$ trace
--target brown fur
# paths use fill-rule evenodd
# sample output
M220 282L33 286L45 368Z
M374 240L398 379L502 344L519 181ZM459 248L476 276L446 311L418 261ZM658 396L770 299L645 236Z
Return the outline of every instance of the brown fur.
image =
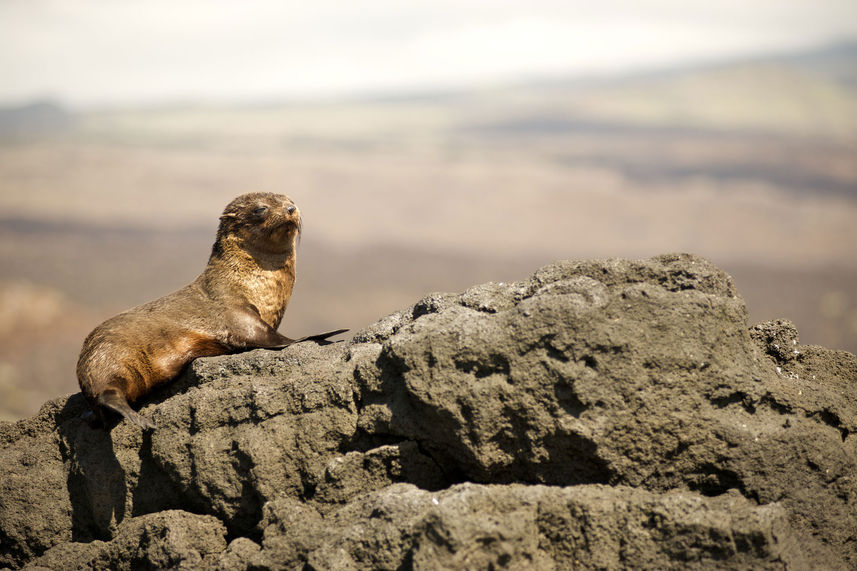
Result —
M190 284L162 298L131 309L109 319L93 330L84 342L77 366L77 374L81 390L90 403L97 418L103 420L104 407L111 409L144 428L154 428L153 422L134 411L128 404L147 394L155 387L171 380L193 359L258 347L279 348L297 342L277 332L291 295L295 279L296 244L301 228L300 212L288 196L269 193L251 193L237 197L224 209L210 258L204 272ZM321 341L343 330L300 339Z

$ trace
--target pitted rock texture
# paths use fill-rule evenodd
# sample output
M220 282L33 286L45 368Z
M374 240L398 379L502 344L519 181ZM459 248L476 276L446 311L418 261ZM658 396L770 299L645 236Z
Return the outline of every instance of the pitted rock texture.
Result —
M857 357L848 353L800 345L796 328L786 320L748 326L743 302L729 277L710 263L692 255L668 255L642 261L612 260L553 263L523 282L479 285L461 294L433 294L357 333L350 342L321 347L312 344L196 360L179 379L148 399L140 410L159 426L152 434L121 422L108 431L92 430L79 416L87 407L79 394L49 402L31 419L0 425L0 567L87 568L311 569L490 568L584 569L855 568L857 558Z
M672 492L660 495L621 486L584 485L568 487L460 484L434 494L409 484L396 484L359 498L325 517L298 512L293 500L273 501L266 512L264 537L252 565L292 568L333 569L365 568L390 570L411 567L423 569L525 569L618 568L629 565L636 568L707 567L753 565L761 569L781 569L785 565L802 566L807 564L780 505L758 506L734 493L713 499L686 492Z

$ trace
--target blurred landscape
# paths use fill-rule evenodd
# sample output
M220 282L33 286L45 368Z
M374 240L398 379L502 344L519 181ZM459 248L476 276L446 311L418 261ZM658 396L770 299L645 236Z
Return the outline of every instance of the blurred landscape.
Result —
M748 306L751 323L774 318L792 319L804 342L857 352L857 42L810 51L609 78L539 81L434 93L271 103L237 107L198 104L77 111L51 101L36 101L0 111L0 420L34 414L45 399L78 390L74 370L81 341L94 326L114 313L168 293L192 280L205 266L221 209L237 194L256 190L289 193L305 216L296 290L280 331L292 337L345 326L353 332L433 291L458 291L480 282L518 280L554 259L649 256L682 250L706 256L732 275Z

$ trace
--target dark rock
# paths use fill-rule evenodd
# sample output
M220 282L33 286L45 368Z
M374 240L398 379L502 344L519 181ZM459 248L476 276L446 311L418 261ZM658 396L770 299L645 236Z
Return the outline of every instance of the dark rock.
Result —
M793 522L836 549L845 548L853 560L857 512L852 506L857 490L853 475L857 472L852 423L856 417L854 356L812 347L796 362L819 372L814 379L804 373L803 390L759 352L769 353L749 338L744 305L729 277L704 260L688 256L665 256L646 262L625 261L558 263L539 270L529 282L469 291L437 312L425 311L384 338L375 336L373 348L351 347L362 395L360 429L415 439L452 477L480 482L521 482L554 484L599 483L622 484L654 490L687 489L714 496L735 488L747 497L763 503L781 501L791 509Z
M198 512L212 513L224 520L232 534L247 535L260 520L264 503L282 495L303 499L311 496L328 463L355 433L357 418L351 376L341 363L342 348L306 345L289 352L255 351L239 356L216 357L193 362L190 373L200 383L158 407L154 419L159 428L153 433L151 451L153 462L178 488L185 502Z
M285 568L334 569L338 568L397 569L410 565L419 569L564 568L665 568L679 564L684 568L724 568L751 567L762 569L802 568L807 565L800 538L790 529L785 511L780 505L759 506L733 492L714 499L690 492L652 493L632 488L589 485L566 487L461 484L435 494L407 484L396 484L352 502L325 518L300 512L300 507L286 502L271 511L262 551Z
M435 294L358 332L349 344L308 345L197 360L178 380L148 399L141 409L159 426L152 434L121 422L108 431L93 430L78 417L86 406L79 394L47 403L35 418L0 425L0 566L156 568L180 566L215 569L361 568L804 568L853 568L857 562L857 358L849 353L799 345L796 328L785 320L747 327L745 306L729 277L702 258L673 254L644 261L613 260L554 263L524 282L475 286L461 294Z
M206 555L220 553L226 548L225 529L221 522L212 516L197 515L179 511L164 511L124 520L118 527L116 536L109 542L95 540L89 543L68 542L57 545L35 561L32 565L52 569L112 569L116 570L137 569L200 568Z
M360 495L375 491L397 482L409 482L429 490L438 490L445 486L445 480L441 471L435 462L429 457L421 453L414 442L406 441L399 444L383 446L364 452L351 452L333 459L325 468L323 477L316 489L312 500L324 504L343 504ZM319 506L322 510L327 511L324 506Z
M245 569L263 569L277 566L269 562L266 557L261 555L261 547L250 539L243 537L239 537L231 542L228 546L226 550L219 554L208 558L204 566L215 571L232 571Z

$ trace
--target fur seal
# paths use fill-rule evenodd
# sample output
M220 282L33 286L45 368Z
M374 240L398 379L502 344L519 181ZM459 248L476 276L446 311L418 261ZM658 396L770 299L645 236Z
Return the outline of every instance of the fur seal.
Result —
M198 357L224 354L255 348L282 348L301 341L312 340L326 344L328 337L347 331L343 329L293 340L277 332L291 295L295 280L296 244L301 232L301 213L288 196L271 193L250 193L239 196L227 205L221 216L215 242L205 270L190 284L164 297L118 314L96 327L84 341L77 365L77 374L80 387L91 406L96 420L104 421L104 409L109 409L145 429L155 428L153 423L128 406L157 386L173 380L189 362Z

